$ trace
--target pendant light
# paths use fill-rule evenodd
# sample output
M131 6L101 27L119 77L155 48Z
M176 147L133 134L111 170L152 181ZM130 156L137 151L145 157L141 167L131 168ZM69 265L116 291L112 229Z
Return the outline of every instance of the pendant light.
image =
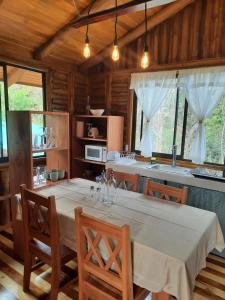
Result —
M116 13L115 24L115 35L113 47L112 56L112 60L114 61L118 61L120 57L119 49L118 45L117 34L117 24L118 18ZM117 0L115 0L115 6L117 10Z
M144 45L144 50L141 60L141 68L145 69L149 67L150 63L150 55L147 44L147 0L145 2L145 28Z
M85 40L85 44L83 50L83 55L87 60L91 55L91 51L90 46L89 39L88 35L89 25L87 25L86 30ZM89 15L93 5L96 0L93 0L90 5L88 12L88 17Z
M88 33L88 26L87 24L86 35L85 40L85 44L83 50L83 56L87 59L89 58L91 54L89 42Z

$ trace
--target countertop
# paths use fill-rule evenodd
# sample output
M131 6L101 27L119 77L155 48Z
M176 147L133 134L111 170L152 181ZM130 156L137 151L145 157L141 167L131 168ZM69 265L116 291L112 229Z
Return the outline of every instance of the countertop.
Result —
M142 176L154 178L182 184L212 190L223 192L225 193L225 183L217 181L205 179L197 178L192 175L188 173L184 174L173 173L168 171L164 171L152 168L147 168L148 164L143 162L136 161L135 163L131 164L126 164L114 162L106 162L106 169L111 168L115 171L141 175ZM176 167L181 169L188 170L187 168Z

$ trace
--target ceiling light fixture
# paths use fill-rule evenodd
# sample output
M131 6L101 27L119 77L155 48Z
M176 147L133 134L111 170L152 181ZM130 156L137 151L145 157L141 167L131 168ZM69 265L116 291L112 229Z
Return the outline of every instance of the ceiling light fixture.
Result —
M87 25L86 30L85 40L85 44L83 50L83 56L87 59L91 56L91 52L89 40L88 33L89 29L89 25ZM97 0L93 0L90 5L88 12L88 17L90 14L90 12L94 3Z
M118 17L116 13L115 24L115 35L113 47L112 56L112 60L114 61L118 61L120 57L119 49L118 45L117 34L117 25ZM115 6L117 10L117 0L115 0Z
M83 55L86 59L90 57L91 53L89 41L88 34L88 24L87 27L85 40L85 44L83 50Z
M148 68L150 64L150 54L148 49L147 40L147 0L145 2L145 28L144 45L144 50L141 60L141 67L144 69Z

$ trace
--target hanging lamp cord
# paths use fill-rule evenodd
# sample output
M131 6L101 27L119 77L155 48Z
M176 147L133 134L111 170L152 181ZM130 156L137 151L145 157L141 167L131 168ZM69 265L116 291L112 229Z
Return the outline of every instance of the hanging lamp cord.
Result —
M147 44L147 0L145 2L145 40L144 44L145 42L144 47L145 51L147 51L147 47L148 49Z
M88 17L90 15L91 9L92 9L94 4L96 1L97 0L92 0L89 6L88 13ZM89 43L88 33L89 31L89 25L87 25L86 30L86 34L85 43Z
M117 24L118 20L117 11L117 0L115 0L116 13L115 22L115 34L114 45L117 45Z

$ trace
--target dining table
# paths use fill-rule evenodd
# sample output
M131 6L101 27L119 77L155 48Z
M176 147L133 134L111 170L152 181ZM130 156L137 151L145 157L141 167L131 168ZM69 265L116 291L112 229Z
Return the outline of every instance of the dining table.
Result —
M169 299L170 295L179 300L192 300L195 283L195 279L202 269L206 267L206 259L209 253L215 248L221 252L225 247L224 239L216 213L189 206L126 190L117 189L113 204L105 203L90 194L90 186L98 187L96 182L78 178L65 181L59 184L41 189L37 192L42 195L47 196L54 195L56 200L56 205L61 243L72 249L76 250L76 235L74 209L77 207L82 207L85 213L116 225L121 226L127 223L130 227L132 245L132 260L133 282L137 285L147 289L153 293L153 299ZM18 202L18 218L20 218L19 200Z

